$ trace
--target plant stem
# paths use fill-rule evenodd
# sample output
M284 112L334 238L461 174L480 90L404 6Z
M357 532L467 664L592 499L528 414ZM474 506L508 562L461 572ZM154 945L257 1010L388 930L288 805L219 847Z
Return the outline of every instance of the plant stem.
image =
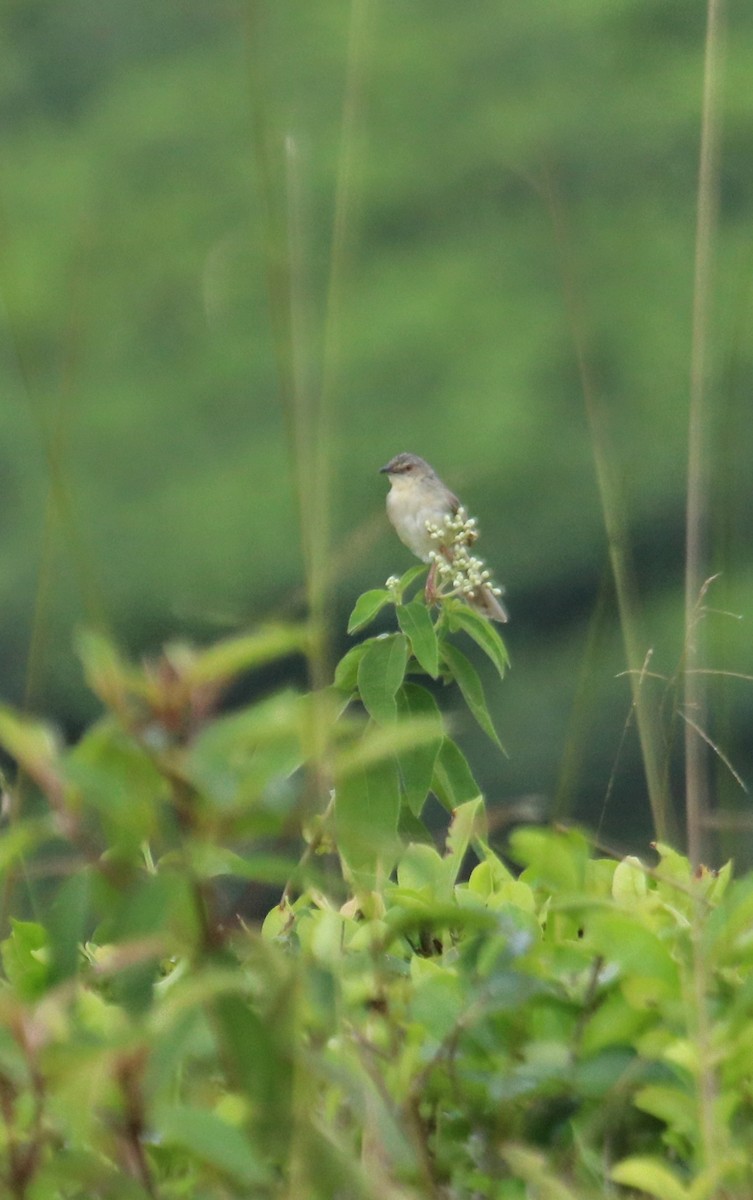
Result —
M695 268L690 376L686 526L684 707L690 721L685 722L685 786L688 856L697 867L704 851L704 820L708 804L708 750L694 726L706 727L707 685L705 676L699 669L704 661L701 598L707 567L708 473L706 445L710 414L708 408L710 307L712 290L713 240L717 209L719 130L719 85L721 70L721 20L722 0L708 0L705 49L695 252Z

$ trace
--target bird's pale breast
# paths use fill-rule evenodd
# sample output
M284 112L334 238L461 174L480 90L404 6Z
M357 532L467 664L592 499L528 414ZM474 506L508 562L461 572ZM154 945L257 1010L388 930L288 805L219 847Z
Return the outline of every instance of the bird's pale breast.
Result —
M399 486L402 481L394 482L387 499L387 509L388 515L398 535L405 545L422 561L428 562L431 550L436 549L436 544L431 538L426 527L427 521L433 524L440 524L449 513L449 506L439 497L432 495L427 497L425 489L414 486Z

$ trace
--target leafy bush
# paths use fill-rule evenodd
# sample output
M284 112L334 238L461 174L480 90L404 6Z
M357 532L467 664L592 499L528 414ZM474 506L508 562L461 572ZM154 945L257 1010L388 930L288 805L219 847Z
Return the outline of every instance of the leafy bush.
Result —
M622 1194L676 1200L747 1197L753 1190L753 879L731 880L731 871L692 873L685 858L660 844L656 866L594 858L586 836L574 829L520 828L501 855L490 845L483 798L438 706L434 681L456 685L478 724L498 743L478 675L458 643L470 637L503 674L508 659L496 629L457 601L445 602L435 621L420 599L406 599L421 567L391 586L361 596L350 622L358 633L384 608L395 607L396 631L358 641L338 665L332 686L318 692L284 691L217 716L220 694L238 675L283 655L308 650L306 627L274 627L201 650L169 645L161 659L136 669L98 636L80 643L87 677L106 710L74 748L63 747L52 729L7 710L0 712L0 740L20 769L6 796L7 820L0 844L6 936L2 946L0 1061L4 1194L26 1200L159 1197L466 1198L569 1200ZM221 907L232 882L276 887L282 897L260 926L247 914L229 919ZM422 820L431 795L449 814L441 851ZM301 830L307 842L301 858L289 852Z

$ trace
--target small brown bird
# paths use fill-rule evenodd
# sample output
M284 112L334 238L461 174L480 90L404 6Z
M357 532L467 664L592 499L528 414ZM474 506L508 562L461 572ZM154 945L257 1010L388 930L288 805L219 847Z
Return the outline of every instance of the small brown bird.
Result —
M399 453L379 471L388 475L391 486L386 503L388 517L403 543L420 559L431 566L426 585L426 603L433 603L439 595L460 595L472 607L492 620L507 622L508 614L500 602L501 589L495 586L482 560L469 553L469 548L477 538L476 523L427 462L412 453Z

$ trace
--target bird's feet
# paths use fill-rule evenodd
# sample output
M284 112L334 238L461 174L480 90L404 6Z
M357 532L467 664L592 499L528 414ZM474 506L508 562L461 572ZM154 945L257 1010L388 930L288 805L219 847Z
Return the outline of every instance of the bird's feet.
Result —
M429 608L436 602L437 596L436 580L437 568L437 563L432 561L427 577L425 588L425 602Z

